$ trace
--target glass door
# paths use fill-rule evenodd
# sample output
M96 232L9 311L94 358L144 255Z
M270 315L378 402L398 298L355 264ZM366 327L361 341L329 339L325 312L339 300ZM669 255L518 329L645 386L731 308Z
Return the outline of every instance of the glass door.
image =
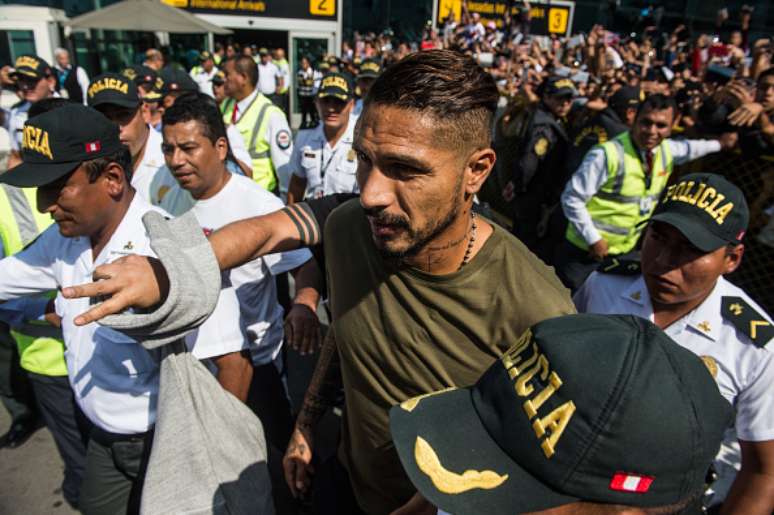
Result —
M300 65L301 57L305 56L310 58L315 69L325 55L333 53L333 36L325 33L301 33L291 32L290 37L291 44L290 59L291 87L290 95L291 115L290 123L292 128L297 128L300 123L300 110L298 104L298 99L296 94L297 88L297 75Z

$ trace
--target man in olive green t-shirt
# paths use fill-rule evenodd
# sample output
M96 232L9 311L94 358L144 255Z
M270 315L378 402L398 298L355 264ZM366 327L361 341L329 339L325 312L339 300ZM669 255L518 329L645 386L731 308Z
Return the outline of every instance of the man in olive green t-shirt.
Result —
M412 397L447 387L471 385L528 327L544 319L574 312L573 303L553 272L527 250L521 242L472 212L473 199L496 162L489 131L499 95L493 79L470 58L451 51L436 50L413 54L387 69L373 84L357 126L353 145L358 161L357 177L361 198L344 203L328 216L319 213L327 199L292 205L277 213L232 223L209 236L220 269L232 268L263 254L324 242L328 286L333 319L283 463L289 485L296 496L308 492L311 481L312 434L319 417L334 403L342 380L345 398L344 422L338 457L345 473L316 474L333 480L334 506L314 506L320 513L352 513L359 509L370 514L433 512L430 505L416 493L401 466L390 439L388 419L389 407ZM86 323L130 306L150 308L167 294L157 277L164 269L144 258L128 257L94 271L99 283L63 290L66 297L108 294L112 297L77 320Z
M347 473L358 507L368 514L387 514L410 502L406 508L423 503L405 474L390 439L388 414L390 407L412 397L448 387L470 385L532 324L547 318L575 312L567 291L548 268L511 235L472 212L473 198L494 164L488 129L499 96L493 80L471 60L449 51L415 53L387 70L373 85L355 135L361 198L344 203L327 218L323 236L332 319L331 335L327 338L285 458L286 475L294 492L307 489L312 430L322 411L330 404L338 370L343 381L345 408L338 457Z

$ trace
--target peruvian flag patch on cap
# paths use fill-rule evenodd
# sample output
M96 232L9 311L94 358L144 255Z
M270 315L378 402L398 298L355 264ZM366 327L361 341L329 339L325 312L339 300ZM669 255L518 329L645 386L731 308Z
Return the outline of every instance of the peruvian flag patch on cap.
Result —
M96 141L92 142L89 142L85 144L86 152L88 153L92 153L100 151L101 147L101 145L100 141Z
M609 486L611 490L635 493L646 493L654 479L654 477L618 472L613 477Z

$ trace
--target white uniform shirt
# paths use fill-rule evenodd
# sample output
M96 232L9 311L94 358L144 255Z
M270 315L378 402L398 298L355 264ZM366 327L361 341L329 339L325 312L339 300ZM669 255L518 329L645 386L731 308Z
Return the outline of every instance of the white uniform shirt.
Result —
M254 363L258 365L272 362L279 354L283 340L283 309L278 303L275 282L273 276L297 268L310 259L312 254L306 249L300 249L295 251L271 254L254 260L229 271L230 284L236 289L241 315L213 314L207 322L215 320L220 327L234 326L241 330L245 342L249 342ZM283 208L283 203L277 197L246 177L233 174L222 190L211 198L195 201L187 191L177 186L168 191L161 205L171 213L178 215L191 209L205 232L214 231L232 222L273 212Z
M273 62L269 62L266 64L262 64L258 61L259 81L258 86L261 92L265 95L274 95L277 91L278 79L282 77L282 72Z
M212 78L216 75L218 71L217 67L213 66L212 70L208 73L202 68L195 69L196 73L191 74L192 79L196 82L199 87L199 91L213 97L214 95L212 84Z
M26 100L15 105L9 110L5 111L5 127L9 134L11 149L17 152L21 152L23 127L28 117L28 113L31 103Z
M90 298L66 299L60 295L55 300L55 311L61 318L69 380L77 403L91 422L106 431L123 434L143 433L155 424L159 382L159 357L157 352L145 350L137 341L109 328L93 323L78 327L73 322L74 318L90 308ZM135 195L124 217L105 247L94 260L88 237L68 238L62 236L56 224L52 225L32 244L20 253L0 261L0 299L5 300L90 282L95 268L129 254L155 256L141 218L148 211L164 212ZM194 356L201 359L240 350L244 347L240 332L208 323L210 319L185 340ZM214 313L238 313L238 302L233 288L223 288Z
M69 379L77 402L89 420L101 428L114 433L129 434L146 432L154 424L158 392L159 367L157 357L134 340L118 332L95 323L79 327L74 325L73 319L90 308L90 299L64 299L60 294L55 301L56 313L61 317ZM144 213L155 209L135 195L129 209L106 246L97 257L93 258L89 237L67 238L60 235L57 224L52 225L31 245L21 252L0 261L0 299L4 300L90 282L95 268L128 254L136 254L154 256L141 218Z
M147 202L157 204L154 200L157 192L153 191L153 184L155 176L163 169L166 170L165 160L161 147L163 138L162 133L150 127L149 134L141 161L135 170L132 175L131 183L139 196Z
M601 147L595 146L587 153L580 165L566 185L561 197L561 203L563 211L568 220L588 244L592 245L601 240L601 236L594 225L586 206L587 202L599 191L607 180L607 161L605 152ZM680 140L666 139L667 143L672 154L675 166L721 150L721 144L715 140Z
M293 149L291 131L287 119L282 111L278 109L273 109L267 114L269 118L266 133L264 137L270 146L270 156L279 180L281 192L286 193L290 178L290 172L288 168ZM242 117L245 111L249 108L259 91L256 89L249 95L237 103L237 121ZM253 162L249 158L245 163L249 165ZM249 141L245 141L245 146L249 145Z
M335 146L331 147L326 139L322 122L316 127L299 131L294 146L294 150L290 165L294 175L307 180L306 198L315 198L335 193L360 193L356 180L357 160L355 152L352 148L356 118L350 115L347 129Z
M717 372L715 377L721 393L734 407L736 412L735 429L727 431L715 464L719 478L713 485L715 497L710 504L722 501L731 485L742 460L737 439L748 441L764 441L774 439L774 395L770 392L774 381L774 358L770 348L757 346L732 323L722 316L721 301L724 296L740 297L765 317L764 311L742 290L720 276L712 292L700 306L668 327L665 331L676 342L716 366ZM641 275L629 276L602 274L594 272L575 294L574 301L579 313L618 314L632 314L653 321L654 315L648 291Z

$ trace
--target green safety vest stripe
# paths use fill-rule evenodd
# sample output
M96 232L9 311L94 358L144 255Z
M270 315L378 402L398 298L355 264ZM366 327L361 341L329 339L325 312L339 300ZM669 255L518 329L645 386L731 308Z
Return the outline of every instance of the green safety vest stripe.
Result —
M0 191L0 236L3 242L5 255L11 255L17 253L37 238L38 234L47 228L53 221L49 215L39 213L31 207L36 205L36 192L34 188L23 189L15 188L4 184ZM10 331L18 347L22 369L48 376L63 376L68 374L63 354L64 350L61 330L43 322L28 322L18 330Z
M605 152L607 168L607 179L600 190L586 204L593 223L607 242L611 254L623 254L633 249L639 238L642 229L641 222L649 218L658 201L671 173L673 164L668 144L665 140L657 149L660 167L656 166L651 172L651 187L643 191L646 182L642 179L646 176L640 158L631 141L630 134L627 132L601 145ZM588 245L572 224L568 224L566 234L567 240L582 249L588 249Z

